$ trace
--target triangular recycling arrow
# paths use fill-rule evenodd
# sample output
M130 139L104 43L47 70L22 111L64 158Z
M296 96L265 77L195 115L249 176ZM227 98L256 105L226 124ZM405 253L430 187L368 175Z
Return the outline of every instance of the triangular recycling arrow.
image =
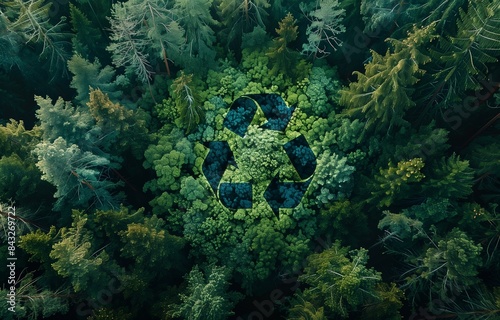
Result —
M224 173L230 163L236 167L236 163L234 159L234 156L229 146L228 142L224 141L213 141L208 143L205 145L209 148L209 152L202 166L202 170L209 183L213 190L215 194L217 194L217 190Z
M285 144L284 149L302 181L279 181L278 174L274 177L263 196L279 219L279 208L293 208L299 204L311 181L311 177L316 169L316 158L305 137L301 135ZM224 126L241 137L245 135L259 107L260 107L267 120L261 127L269 130L284 131L290 121L294 108L288 107L283 99L278 94L250 94L236 99L231 106L224 120ZM221 183L223 175L229 164L236 165L233 154L227 142L223 141L212 141L206 145L210 150L203 164L202 169L214 193L219 195L222 204L231 209L246 209L252 207L252 185L248 183Z

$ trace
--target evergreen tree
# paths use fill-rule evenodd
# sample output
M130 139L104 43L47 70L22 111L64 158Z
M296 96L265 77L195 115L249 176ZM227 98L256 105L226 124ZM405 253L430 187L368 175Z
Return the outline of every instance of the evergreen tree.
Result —
M112 42L107 48L112 54L114 64L118 67L125 67L128 75L136 75L141 82L150 84L157 59L162 59L169 74L170 72L168 59L176 60L180 58L185 44L185 31L174 18L172 11L164 0L149 0L145 1L129 0L125 2L114 3L112 11L111 26L111 37Z
M52 142L44 141L38 144L34 150L38 158L37 166L42 173L42 179L47 181L54 185L57 189L54 197L58 199L54 207L60 210L75 207L82 208L86 208L90 206L96 206L100 208L113 208L118 205L112 191L117 185L109 179L109 171L113 166L106 157L96 155L88 151L83 151L75 144L70 144L60 136Z
M312 4L307 5L301 4L301 9L306 15L310 23L306 29L306 33L308 42L303 44L302 54L312 55L316 58L320 58L328 56L330 53L330 49L336 51L338 47L342 45L342 41L339 39L339 35L345 32L346 29L342 22L345 15L345 10L340 7L338 0L321 0L316 2L315 8Z
M121 77L115 79L115 70L110 66L102 67L98 59L97 59L92 63L76 53L68 62L68 67L73 75L70 86L77 90L78 95L75 98L78 102L83 103L87 102L89 98L90 87L101 90L109 95L110 97L115 99L121 97L123 93L117 87L117 82L122 81L127 82Z
M268 0L218 0L218 11L221 22L228 28L224 31L227 43L231 43L235 38L244 32L250 32L254 26L266 27L264 21L268 13L264 10L270 6L270 5Z
M220 267L212 266L204 275L196 265L186 277L187 283L186 292L180 295L181 301L181 305L173 305L172 315L180 318L198 320L204 319L213 320L227 318L234 313L231 311L238 296L233 293L228 292L229 284L229 275L228 270L224 267Z
M173 9L175 15L179 17L179 23L185 31L186 45L183 59L181 61L187 72L200 72L209 68L214 63L216 54L214 47L215 35L211 26L215 26L219 23L211 16L210 11L213 0L176 0Z
M426 93L423 101L428 106L424 111L429 111L431 106L436 109L436 105L441 108L447 108L456 102L461 102L466 95L468 90L480 90L480 79L485 79L488 73L488 65L497 61L497 57L500 56L500 38L495 36L500 26L500 4L496 1L487 0L479 2L469 1L467 12L459 9L460 17L457 21L457 33L453 36L439 38L439 46L433 53L432 58L437 64L438 71L434 71L428 86L424 86L421 90Z
M40 44L41 48L40 56L47 59L50 63L50 69L54 71L58 69L65 73L68 55L66 49L68 42L68 35L64 30L64 18L54 25L50 22L50 9L51 3L47 3L43 0L13 0L9 5L9 9L15 13L15 18L7 24L7 28L12 32L16 33L24 39L26 43L35 43Z
M175 96L175 100L180 119L186 128L187 131L189 132L204 119L204 111L201 102L192 88L191 84L193 80L193 74L186 75L183 71L174 81L172 85L173 93Z
M270 57L270 61L273 65L271 72L276 75L279 72L290 75L290 71L293 70L290 66L297 62L298 54L288 47L289 43L297 39L297 32L298 26L296 26L296 21L292 15L289 12L279 23L279 28L275 29L279 37L273 39L273 42L266 55Z
M403 126L408 124L404 117L406 111L415 105L411 95L414 90L411 86L418 82L420 77L424 72L420 67L430 61L430 57L424 53L421 48L429 43L434 37L433 33L434 25L424 28L414 28L407 38L401 41L393 39L388 40L394 48L392 52L388 50L384 57L372 50L372 59L365 67L366 73L354 72L358 77L357 82L352 82L347 89L342 91L340 103L348 108L348 113L365 120L367 129L390 132L391 128Z
M103 41L101 30L93 25L92 21L90 21L85 13L72 3L69 4L72 30L76 35L72 38L73 47L75 51L75 55L83 57L86 59L92 59L96 58L97 54L100 50L99 44Z
M347 318L352 311L360 310L375 292L376 285L381 279L380 273L370 268L366 267L368 257L367 250L363 249L349 251L349 249L341 246L338 240L328 249L320 253L315 253L310 255L307 260L307 264L304 270L304 274L299 276L299 280L309 286L303 293L304 299L315 305L324 307L327 312L333 316Z
M98 133L93 126L93 120L89 113L81 108L75 108L71 102L64 101L62 98L58 98L54 104L49 97L44 98L39 96L35 96L35 100L40 108L36 111L37 117L40 121L40 126L42 133L43 140L47 142L53 142L58 138L63 137L68 143L76 143L83 145L97 138Z

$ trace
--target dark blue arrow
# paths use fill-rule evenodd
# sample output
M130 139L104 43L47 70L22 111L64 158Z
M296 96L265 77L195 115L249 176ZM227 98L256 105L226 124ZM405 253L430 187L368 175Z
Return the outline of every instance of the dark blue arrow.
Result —
M215 194L217 194L217 190L220 182L229 164L236 166L236 163L234 159L234 156L229 146L228 142L224 141L212 141L205 144L209 149L209 153L208 153L202 166L202 170L209 183L213 190Z
M257 106L255 102L251 99L243 96L235 100L231 106L224 120L224 126L235 133L242 137L244 136L246 132L248 127L252 121L254 117L257 110Z
M279 208L291 208L295 207L299 204L303 197L309 185L311 180L303 182L282 182L278 181L278 177L276 175L264 193L264 197L277 217L279 218Z
M262 126L263 128L278 131L284 131L288 124L294 111L294 107L288 107L283 99L280 95L274 94L252 94L247 96L255 100L260 107L264 114L267 120L267 122Z
M302 135L288 142L283 146L294 167L302 180L309 178L314 172L316 168L316 158L307 141L303 135Z
M219 193L222 204L226 207L230 209L245 209L252 208L252 187L250 183L221 183Z

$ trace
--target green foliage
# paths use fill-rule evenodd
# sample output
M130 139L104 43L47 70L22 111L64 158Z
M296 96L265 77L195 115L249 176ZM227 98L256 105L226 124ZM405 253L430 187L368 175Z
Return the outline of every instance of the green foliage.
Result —
M380 30L386 29L391 26L401 13L404 12L404 9L408 9L406 4L396 0L361 0L360 12L363 16L363 21L365 24L364 32L380 32Z
M125 150L131 150L134 155L137 159L142 159L144 150L151 139L148 133L148 115L141 109L130 110L118 103L113 103L108 95L100 90L91 88L89 98L87 104L89 112L95 122L95 128L99 128L100 137L97 143L101 149L116 155L122 154Z
M45 142L52 142L59 138L64 137L67 142L83 144L87 140L91 139L96 136L95 130L92 130L93 121L89 113L80 108L76 108L69 102L65 101L61 98L58 98L54 105L49 97L44 98L39 96L35 96L35 100L40 108L36 111L37 117L40 121L40 127L42 131L42 136Z
M48 183L41 180L41 175L39 170L35 167L36 160L31 151L40 140L41 133L37 126L31 130L26 130L22 121L18 122L12 119L7 124L0 126L0 174L2 178L0 181L0 199L11 201L30 211L38 210L52 201L46 197L51 197L51 192L55 192Z
M309 115L314 115L327 118L333 110L339 99L340 83L337 79L336 69L324 67L313 67L307 78L309 83L305 91L305 93L309 99L309 103L304 103L300 104L301 109L305 111Z
M311 190L314 190L314 196L312 196L312 202L319 205L326 205L338 200L346 199L349 196L353 186L352 175L356 168L347 164L347 159L339 157L338 155L327 150L317 158L317 168L311 184Z
M477 286L473 289L468 291L459 298L445 300L444 303L436 308L438 312L448 312L456 315L456 319L464 320L473 318L476 319L495 319L500 311L500 291L498 287L489 288L482 285L481 286Z
M260 26L255 26L251 32L245 33L243 34L241 48L244 49L248 49L252 50L261 49L267 47L267 45L271 40L269 36L266 32L264 28Z
M350 84L348 89L342 91L340 103L349 108L348 113L365 120L367 129L375 129L379 131L389 130L394 127L400 127L408 124L404 117L405 112L416 104L410 96L414 90L411 86L418 82L420 76L425 72L420 67L430 61L430 57L423 52L421 47L426 46L434 37L434 25L424 28L414 28L407 38L401 41L393 39L388 40L392 45L394 49L392 53L388 50L384 56L372 51L372 60L365 67L365 73L354 71L359 80Z
M88 316L87 320L131 320L132 316L129 312L121 310L113 310L104 308L100 308L96 310L95 310L93 314L89 317Z
M48 233L44 233L39 229L34 232L28 233L24 235L20 238L19 247L31 255L30 260L40 262L46 267L48 266L46 264L52 261L49 255L56 235L56 231L55 227L51 227Z
M276 132L269 130L264 130L256 126L251 125L248 130L244 139L238 140L235 147L239 150L245 150L239 157L239 167L240 171L234 171L235 182L239 181L250 181L258 184L266 181L270 181L279 171L283 177L292 178L295 173L293 168L291 167L289 157L283 152L281 152L280 148L284 141L283 136ZM228 170L227 180L231 181L231 169Z
M500 170L495 109L499 47L499 1L431 0L427 1L359 0L277 1L257 0L79 0L68 3L44 0L14 0L0 3L0 83L4 118L0 120L0 221L2 225L0 252L8 253L8 218L4 202L17 206L18 266L27 266L39 276L22 271L18 276L16 317L25 318L72 317L68 310L93 311L91 319L226 319L264 299L275 285L294 296L275 301L271 318L308 319L402 319L429 311L431 317L494 318L499 312L499 293L492 278L500 271L498 205ZM284 133L260 128L267 120L259 109L242 138L223 125L232 102L243 95L278 93L294 111ZM315 155L316 164L303 199L296 207L273 211L264 194L271 181L301 181L282 145L303 134ZM236 160L225 168L221 182L246 182L252 185L252 208L228 210L211 186L203 166L211 141L227 141ZM446 131L451 114L464 120L463 130ZM48 69L68 66L73 78L66 81ZM463 99L466 104L453 110L440 116L439 110ZM304 148L298 148L293 155L305 163ZM4 300L0 318L11 319ZM400 285L382 281L381 276L372 266ZM293 274L299 277L283 283L277 278ZM470 98L477 102L473 117L469 110ZM75 94L73 103L56 97ZM104 301L109 290L113 301ZM58 81L48 87L46 79ZM72 24L65 26L65 14Z
M175 263L180 260L177 256L184 245L184 242L182 238L170 235L164 229L165 222L155 216L149 218L145 218L143 222L139 223L131 223L127 225L127 229L120 232L119 234L124 244L120 251L122 256L133 259L139 265L141 269L150 269L163 268L170 269L175 266Z
M175 80L172 85L173 93L175 97L175 101L180 118L186 128L187 132L189 132L204 119L204 111L197 95L191 88L193 74L187 75L182 72Z
M115 77L115 70L110 66L105 66L103 69L97 58L93 63L92 63L76 53L68 62L68 68L74 76L73 77L70 86L77 90L78 95L75 98L78 102L83 103L89 100L90 87L102 90L113 98L119 98L123 93L117 89L117 79L114 81L111 80Z
M33 162L23 161L16 153L9 156L2 156L0 159L0 175L2 178L0 181L0 199L9 199L14 200L18 203L23 204L28 204L37 191L40 191L39 187L45 185L39 183L41 178L40 173Z
M460 160L459 156L454 154L448 158L443 158L433 166L434 170L429 182L424 188L427 193L434 196L455 199L467 197L472 191L474 171L469 166L469 162L466 160Z
M445 221L451 218L457 214L457 212L451 208L451 204L449 199L445 198L440 198L436 196L432 198L429 198L421 204L413 206L407 209L403 209L403 214L409 217L413 217L419 221L426 223L428 225L436 223L444 220Z
M404 292L397 287L395 283L382 283L377 284L375 290L376 292L374 301L366 306L363 311L362 318L365 319L377 319L398 320L402 318L400 310L403 305L404 296Z
M250 31L251 27L258 26L264 27L264 20L267 15L265 9L270 6L268 0L217 0L218 6L217 6L220 19L227 28L225 31L228 42L232 41L241 31Z
M92 246L92 235L85 227L88 217L75 210L73 216L74 220L71 227L61 229L60 234L61 240L54 244L50 253L50 257L55 260L52 264L53 269L60 275L69 279L75 292L86 291L92 295L98 293L92 289L99 289L103 283L107 283L110 279L109 275L105 271L106 262L109 260L109 256L104 248L96 248Z
M20 55L22 48L23 42L23 38L18 34L7 29L8 23L9 23L8 19L4 14L0 14L0 48L3 53L0 62L0 67L5 70L9 70L16 65L19 69L23 70L24 65Z
M479 181L477 187L485 201L493 203L500 193L500 185L498 182L500 179L500 147L494 136L487 136L485 137L481 137L475 140L470 146L467 151L467 156L470 161L470 167L474 169L475 175Z
M8 299L2 299L0 312L0 316L5 320L22 319L34 320L42 318L47 318L59 314L66 314L69 309L69 295L63 290L53 291L36 286L39 278L35 278L32 272L25 274L22 278L18 279L16 285L16 305L13 312L8 309L11 305L7 303ZM3 296L7 296L9 290L3 288L0 292Z
M229 270L224 267L213 266L203 274L196 265L186 277L187 285L186 292L180 295L181 304L172 306L172 315L180 318L197 320L206 319L213 320L220 319L225 319L233 314L232 309L238 296L233 293L228 292L229 286Z
M188 172L192 172L193 166L197 157L194 151L194 146L187 138L183 137L183 133L178 129L173 129L170 134L162 136L156 145L150 145L144 153L145 161L143 165L146 169L151 168L155 170L156 174L156 178L147 182L144 186L144 190L149 190L158 196L150 203L153 207L153 212L159 215L170 209L179 197L178 191L180 190L181 186L182 177L186 176Z
M287 74L291 69L289 66L294 64L297 60L298 54L288 48L289 43L297 39L297 32L298 26L296 26L296 21L292 14L288 13L279 23L279 28L275 29L278 36L277 38L273 39L273 42L266 55L270 57L270 61L273 65L271 71L274 75L280 72Z
M407 192L411 191L411 183L415 183L421 181L425 176L421 171L424 166L424 163L421 158L416 158L406 161L399 161L396 167L390 162L387 169L380 168L380 173L374 177L374 181L372 185L373 191L371 192L372 197L369 201L375 202L379 207L390 206L395 200L407 197Z
M450 233L436 241L420 256L411 261L415 264L414 273L410 274L406 279L409 286L413 288L422 284L426 287L431 288L433 292L437 293L441 299L445 298L452 292L461 292L465 288L477 283L478 268L483 264L480 255L482 248L481 244L476 244L467 234L455 227Z
M101 30L92 25L92 21L90 21L85 13L72 3L69 4L69 5L72 30L75 34L72 41L76 56L80 56L89 59L95 56L99 49L98 45L102 40Z
M338 0L318 0L313 8L313 4L306 4L301 3L301 9L307 16L310 23L307 28L306 32L308 43L304 43L302 46L302 54L312 55L316 58L321 58L329 55L332 48L335 52L342 44L342 42L339 38L339 35L345 32L347 28L342 24L345 14L345 10L341 8Z
M94 154L89 151L83 151L75 144L70 144L64 139L60 137L52 142L45 141L38 144L34 150L38 158L37 166L42 173L42 179L47 181L54 185L57 189L54 197L58 199L54 207L58 209L68 208L69 202L75 207L87 208L89 206L96 206L100 208L112 208L117 206L116 199L110 191L118 185L107 179L107 172L112 166L109 160L105 157Z
M0 150L2 156L9 156L15 153L16 154L26 159L29 158L33 145L40 139L40 131L36 129L30 130L26 130L23 120L17 121L11 118L10 121L5 124L0 126Z
M173 9L176 15L180 17L178 21L185 31L186 43L186 50L182 59L183 65L188 72L196 72L201 73L202 70L207 70L210 65L212 65L215 60L216 53L213 47L215 40L215 36L214 32L210 26L214 26L218 24L212 17L210 13L210 9L212 5L213 0L176 0Z
M500 54L500 42L499 38L491 35L495 34L500 26L500 3L488 0L480 2L469 1L467 12L459 8L460 17L457 21L457 30L456 35L449 38L445 37L440 38L439 47L434 54L440 65L439 71L432 74L436 82L436 88L429 97L434 100L428 101L446 108L454 102L462 101L467 90L477 90L481 88L478 79L484 78L488 72L488 64L495 62Z
M366 249L361 249L349 251L349 249L341 246L338 240L328 249L320 253L315 253L310 255L307 260L307 264L304 270L304 274L299 276L299 280L309 286L303 293L304 299L316 305L323 306L328 312L337 317L347 318L352 311L360 310L364 303L366 303L374 293L377 284L381 279L380 273L370 268L366 268L368 257Z
M383 212L384 216L380 221L378 225L378 229L384 229L386 228L390 230L389 237L396 236L402 239L409 239L411 235L411 238L416 238L423 235L423 224L421 221L413 219L404 214L395 214L390 212L386 210Z
M124 2L113 3L111 23L111 37L112 42L106 49L112 53L113 63L118 67L125 67L128 75L136 75L141 82L149 84L152 78L154 64L158 59L162 59L168 72L170 72L167 59L178 60L183 51L185 42L185 31L172 16L171 8L167 7L164 0L150 0L144 1L131 0Z
M67 42L68 34L63 31L65 19L61 18L59 22L53 25L50 20L50 9L51 3L47 3L43 0L13 0L9 7L14 14L14 18L7 26L8 30L16 33L24 39L26 43L33 42L41 45L42 50L39 56L49 60L51 69L57 68L61 68L64 72L68 54L65 49Z
M292 320L328 320L324 313L324 307L317 308L310 302L304 300L299 294L297 300L298 301L293 301L293 306L289 309L289 313L287 319Z

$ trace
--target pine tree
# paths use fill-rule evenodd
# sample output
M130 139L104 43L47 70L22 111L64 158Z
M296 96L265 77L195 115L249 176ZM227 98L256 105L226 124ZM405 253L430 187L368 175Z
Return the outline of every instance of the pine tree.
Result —
M338 47L342 45L342 41L339 39L339 35L345 32L346 29L342 22L345 15L345 10L341 8L338 0L321 0L316 2L316 6L314 9L306 8L308 7L301 2L301 8L310 22L306 30L306 34L308 37L308 43L303 44L302 54L312 55L316 58L320 58L328 56L331 53L330 50L336 51Z
M69 144L61 136L52 142L44 141L38 144L34 150L35 153L38 157L37 167L42 171L42 180L47 180L57 188L54 197L58 199L54 207L59 210L70 208L86 208L90 206L94 206L104 209L117 207L116 199L111 191L117 185L109 180L109 169L113 167L108 158L96 155L88 151L83 151L75 144Z
M304 299L312 303L316 306L322 306L335 316L343 318L348 318L350 312L358 310L375 294L376 285L380 282L381 278L380 273L373 269L366 266L368 258L367 249L350 250L340 245L340 242L336 241L330 248L320 253L313 253L308 258L304 273L299 276L299 281L308 284L310 287L304 290Z
M185 319L200 320L205 319L210 320L225 319L233 314L232 309L237 296L228 292L229 284L229 273L227 268L214 266L204 274L200 270L196 265L186 277L187 285L186 292L180 295L181 300L181 304L172 306L172 315L176 317L182 317Z
M118 67L124 66L128 74L135 74L141 82L149 84L152 79L154 64L158 58L163 60L168 73L170 73L168 59L180 59L184 49L185 41L184 30L174 18L171 11L163 0L150 0L144 1L132 0L122 3L115 3L112 10L111 27L111 37L112 42L107 48L112 54L114 64Z
M55 315L65 315L69 310L69 297L68 290L64 289L60 289L53 291L43 287L38 284L41 277L35 278L33 272L26 273L16 281L16 297L17 303L15 307L15 313L8 310L10 306L5 298L0 305L0 317L5 320L22 319L34 320L42 318L48 318ZM0 292L5 297L8 293L8 289L2 289Z
M204 111L200 101L196 94L192 89L191 84L193 80L193 74L186 75L183 71L174 81L172 87L178 112L181 120L184 124L188 132L190 131L203 120L204 115Z
M290 66L296 62L298 58L298 54L288 47L289 43L297 39L297 31L298 27L296 24L297 22L291 13L288 13L279 23L279 28L275 29L279 36L273 40L273 42L266 54L270 58L270 62L274 65L271 71L274 75L280 72L288 75L292 69Z
M201 72L208 69L214 62L216 54L213 45L215 41L215 35L211 26L215 26L219 23L211 17L210 10L213 0L176 0L173 10L175 15L179 17L179 23L185 31L186 43L185 56L181 61L187 72Z
M52 142L62 136L68 143L77 143L81 146L86 146L89 142L97 138L98 134L93 126L94 124L93 120L89 113L79 108L75 108L71 102L64 101L62 98L58 98L54 104L49 97L44 98L39 96L35 96L35 100L40 108L36 111L36 115L40 123L40 127L42 131L42 139L48 142Z
M474 170L469 167L469 161L460 159L458 155L454 154L447 158L443 158L431 167L434 169L432 174L429 174L430 181L426 184L423 187L426 193L433 196L456 199L464 198L472 193Z
M358 77L357 82L352 82L347 89L342 91L340 103L348 108L347 112L357 118L366 119L366 129L389 132L391 128L403 126L408 124L404 117L406 111L415 105L412 96L412 85L418 82L420 77L424 72L420 67L430 61L430 57L423 52L422 47L426 46L434 37L433 33L434 25L423 28L414 28L407 38L401 41L393 39L389 40L393 47L393 52L388 50L384 57L372 50L372 59L365 67L366 73L354 72Z
M76 35L72 38L73 47L77 55L79 55L87 59L93 59L99 51L99 44L102 40L101 30L95 27L87 17L85 13L81 11L78 7L71 3L69 4L70 12L70 17L72 28L72 30Z
M228 44L238 37L244 32L250 32L254 26L259 26L265 28L265 24L264 21L267 14L265 9L270 7L269 0L217 0L219 19L227 28L221 33L225 35L225 40Z
M66 69L66 63L68 56L66 49L68 42L68 34L63 31L64 27L64 19L61 19L57 24L53 25L50 21L50 17L49 13L51 2L47 3L43 0L13 0L10 5L10 9L16 12L17 16L14 21L8 23L7 28L11 31L16 33L22 37L26 43L37 43L41 45L42 49L40 56L49 60L51 70L59 69L65 73Z
M425 176L421 173L424 163L421 158L415 158L410 160L398 162L397 167L390 163L388 169L380 169L380 174L376 175L372 187L373 191L371 192L372 196L368 201L375 201L380 208L384 206L389 207L395 200L407 197L406 193L410 190L411 186L409 184L421 181Z
M424 86L421 90L426 93L424 97L428 108L438 106L442 108L447 108L455 102L461 102L468 90L477 90L481 88L480 80L485 79L488 73L488 64L495 62L500 55L500 39L498 32L500 25L500 2L493 0L479 1L469 1L467 12L459 8L460 17L457 22L457 31L455 36L447 37L440 37L439 46L433 53L433 59L438 62L438 71L432 74L433 81L429 81L433 88L429 91L429 86Z
M72 214L73 220L71 227L65 227L59 230L59 234L60 240L53 245L49 257L53 259L52 267L59 275L70 280L74 292L84 292L88 294L92 297L96 297L103 283L108 283L111 278L110 274L106 270L108 266L106 263L110 258L105 248L97 248L95 247L91 231L87 229L88 217L81 212L74 210Z
M115 70L110 66L105 66L103 69L97 57L93 63L79 55L75 54L68 62L68 67L73 75L70 86L77 90L78 95L75 98L78 102L83 103L87 102L89 98L90 87L101 90L109 95L113 98L118 98L122 96L122 91L118 90L116 80L114 79L115 75Z

